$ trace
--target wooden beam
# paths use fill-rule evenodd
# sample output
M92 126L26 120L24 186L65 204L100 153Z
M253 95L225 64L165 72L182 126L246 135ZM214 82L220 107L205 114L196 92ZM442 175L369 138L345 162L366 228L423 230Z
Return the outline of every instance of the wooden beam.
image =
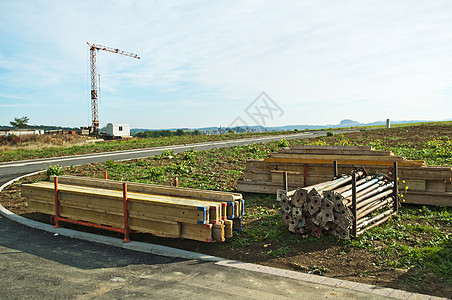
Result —
M290 158L270 157L263 159L267 162L282 163L292 163L307 164L311 163L318 164L327 164L331 165L334 161L330 159L302 159ZM392 166L393 161L364 160L363 160L355 159L335 159L339 165L352 165L371 166L375 165L376 166ZM399 164L401 166L422 166L426 163L422 161L400 161Z
M279 153L290 154L318 154L341 155L361 155L384 156L394 156L393 152L389 151L383 151L361 150L346 150L340 149L336 150L324 149L281 149L277 152Z
M443 192L445 193L437 192L416 192L408 190L402 199L404 199L403 203L415 204L428 205L447 206L452 207L452 192Z

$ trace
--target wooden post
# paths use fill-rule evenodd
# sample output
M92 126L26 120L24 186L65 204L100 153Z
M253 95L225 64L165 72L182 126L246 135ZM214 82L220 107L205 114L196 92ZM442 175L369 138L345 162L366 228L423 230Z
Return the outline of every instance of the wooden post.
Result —
M357 212L356 193L356 174L354 170L352 173L352 206L353 220L352 233L355 238L357 235Z
M395 161L393 167L394 188L394 209L397 213L398 212L399 206L398 187L398 168L397 161Z
M333 170L334 178L337 178L338 176L338 168L337 161L333 161Z
M305 188L307 185L307 164L304 164L304 173L303 182Z
M288 173L289 172L285 171L283 173L283 188L286 192L287 194L288 190Z
M55 223L55 228L59 228L59 224L58 219L60 215L59 212L59 202L58 191L59 193L58 186L58 178L56 175L54 178L54 190L55 208L55 219L54 217Z
M129 242L131 241L129 237L129 223L128 208L127 189L127 183L123 183L123 197L124 215L124 242Z

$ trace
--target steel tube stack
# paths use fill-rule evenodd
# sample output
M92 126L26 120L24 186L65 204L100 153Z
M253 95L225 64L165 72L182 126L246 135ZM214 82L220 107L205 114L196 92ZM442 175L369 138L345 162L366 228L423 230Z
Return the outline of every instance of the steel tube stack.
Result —
M397 211L398 196L394 197L394 181L387 176L377 174L367 175L362 171L354 171L349 175L343 175L338 179L290 191L278 190L277 199L280 203L283 220L291 232L305 234L310 233L315 236L319 236L323 233L335 235L342 239L347 239L351 236L358 236L367 230L384 222Z

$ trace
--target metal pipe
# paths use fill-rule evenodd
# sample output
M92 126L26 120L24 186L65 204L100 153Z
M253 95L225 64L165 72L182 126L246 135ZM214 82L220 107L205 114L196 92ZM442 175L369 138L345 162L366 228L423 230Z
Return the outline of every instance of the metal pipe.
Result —
M356 192L359 192L363 190L369 186L379 181L379 178L375 178L371 176L368 176L364 179L368 179L367 182L361 183L363 184L358 184L358 182L357 181L356 188ZM343 198L347 198L351 197L352 193L352 191L349 191L342 193Z
M314 188L319 191L319 190L322 191L328 189L333 189L342 185L352 180L350 175L346 175L342 177L334 180L321 183L307 187L305 188L309 190L310 190ZM364 171L359 171L355 173L357 177L360 177L364 175Z
M58 182L58 178L56 175L54 178L54 192L55 210L55 218L54 216L55 224L54 228L59 228L59 219L60 215L59 210L59 197L58 192L59 194Z
M359 230L361 228L379 220L387 215L392 213L393 212L390 208L389 210L385 211L384 212L377 215L371 218L366 218L368 219L362 222L357 226Z
M124 182L123 185L123 199L124 227L124 242L129 242L131 241L129 237L129 221L128 204L127 187L127 183Z
M357 220L356 195L356 176L354 172L352 174L352 211L353 217L352 232L353 236L357 237Z
M340 194L347 191L351 190L352 186L352 184L348 184L348 185L341 187L337 189L335 189L335 192L340 193ZM367 181L367 179L366 178L371 178L371 176L367 176L364 178L359 180L358 182L357 180L357 185L359 185ZM363 172L358 172L357 176L359 177L363 176L358 174L361 173L363 174Z
M392 216L398 213L396 212L394 212L390 215L389 215L382 219L374 223L363 229L359 232L357 232L357 235L359 235L365 232L365 231L370 229L383 223L389 219Z
M357 213L357 218L360 218L367 215L384 206L385 205L389 204L390 205L393 201L393 197L389 197L387 198L378 204L374 206L367 208L362 209L358 212Z
M381 199L387 196L391 195L391 190L387 190L385 191L384 191L379 194L375 195L372 197L361 201L357 203L357 208L359 209L366 205L370 203Z
M386 183L383 181L379 181L362 190L358 193L357 194L357 199L358 199L362 198L368 194L372 191L384 185Z
M382 195L386 196L392 194L387 192L389 191L389 190L392 186L392 184L389 184L374 190L367 194L362 196L357 199L357 203L358 208L371 202L382 198L381 194ZM351 205L351 200L349 199L344 199L344 204L348 207L352 206ZM363 203L361 202L366 201Z
M368 198L377 194L381 192L392 188L393 184L392 182L391 182L376 189L366 194L359 197L358 202Z

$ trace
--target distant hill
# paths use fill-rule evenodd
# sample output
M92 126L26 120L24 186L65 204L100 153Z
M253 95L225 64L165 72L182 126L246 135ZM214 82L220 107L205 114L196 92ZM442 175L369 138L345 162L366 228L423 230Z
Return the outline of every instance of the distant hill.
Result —
M338 124L316 125L288 125L276 127L251 126L243 127L238 126L233 128L221 127L214 127L192 128L193 129L185 128L178 128L166 129L166 130L175 130L181 129L185 131L191 131L198 130L204 133L218 134L221 128L221 132L226 133L230 130L232 130L235 132L254 132L277 131L283 131L304 130L323 129L336 128L353 127L370 126L385 125L387 120L381 121L377 121L370 123L360 123L356 121L349 119L344 119ZM416 120L403 120L401 121L391 121L391 124L420 123L423 122L432 122L434 121ZM159 130L163 130L165 129L153 129L135 128L130 130L132 134L142 131Z

